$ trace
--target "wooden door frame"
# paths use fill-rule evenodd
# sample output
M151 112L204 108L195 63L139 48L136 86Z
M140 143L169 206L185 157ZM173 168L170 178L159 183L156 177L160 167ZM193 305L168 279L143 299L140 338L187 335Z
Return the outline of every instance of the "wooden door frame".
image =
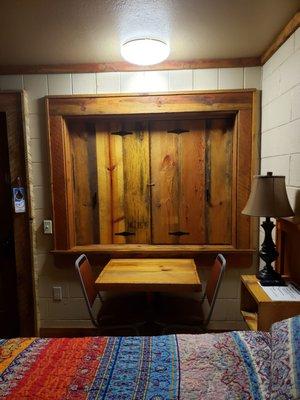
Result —
M6 91L0 92L0 112L6 114L6 122L8 146L10 175L10 183L12 187L20 176L22 185L25 189L26 199L26 212L21 214L13 214L14 238L16 269L18 305L20 336L30 336L34 334L35 328L34 298L33 291L33 278L31 236L31 209L29 187L27 155L27 142L25 132L25 107L26 97L23 91Z

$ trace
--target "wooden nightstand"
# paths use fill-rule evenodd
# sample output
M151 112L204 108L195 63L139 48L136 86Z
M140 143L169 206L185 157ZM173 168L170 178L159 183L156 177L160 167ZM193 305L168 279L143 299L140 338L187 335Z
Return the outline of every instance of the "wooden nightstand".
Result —
M260 285L255 275L241 275L241 312L246 323L251 330L257 330L268 331L273 323L296 315L300 314L300 302L286 301L274 301L269 298Z

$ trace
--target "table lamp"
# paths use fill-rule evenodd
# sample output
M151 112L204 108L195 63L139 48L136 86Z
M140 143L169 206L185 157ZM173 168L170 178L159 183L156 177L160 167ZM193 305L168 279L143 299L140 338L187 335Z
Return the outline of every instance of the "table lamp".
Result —
M271 172L267 172L267 175L262 175L254 176L250 195L247 203L241 214L259 217L265 217L265 221L261 225L265 232L265 237L260 250L259 254L261 258L265 263L265 266L258 272L257 277L259 279L262 286L284 286L285 284L280 275L273 268L271 264L277 259L278 255L275 244L272 239L272 231L275 225L270 218L273 217L285 217L295 215L290 205L287 195L284 176L274 176Z

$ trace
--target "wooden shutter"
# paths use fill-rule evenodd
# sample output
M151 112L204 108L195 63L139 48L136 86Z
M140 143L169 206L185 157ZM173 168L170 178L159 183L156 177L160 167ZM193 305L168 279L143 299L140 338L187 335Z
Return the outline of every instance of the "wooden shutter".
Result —
M205 159L205 121L195 120L153 121L150 126L151 153L150 157L151 162L152 204L152 243L157 244L195 244L204 242L205 236L204 194L205 190L205 173L204 169Z

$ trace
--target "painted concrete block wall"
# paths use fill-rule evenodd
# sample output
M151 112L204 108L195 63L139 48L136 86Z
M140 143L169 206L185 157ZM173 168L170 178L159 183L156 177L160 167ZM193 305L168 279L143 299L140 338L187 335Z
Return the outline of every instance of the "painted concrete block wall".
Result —
M171 71L120 72L75 74L28 75L0 76L0 90L26 89L29 101L29 132L31 145L30 149L32 162L31 175L33 186L33 221L35 241L34 262L36 289L38 326L43 327L80 327L91 326L77 278L73 269L59 269L54 267L52 257L49 253L52 247L52 237L43 234L42 225L43 220L51 218L50 201L49 169L46 148L46 122L44 104L44 95L57 95L134 92L140 93L155 92L230 89L261 88L261 67L251 67L249 68L210 69ZM246 271L238 270L227 270L224 282L217 301L212 323L212 329L233 329L246 328L239 314L239 276ZM62 290L62 301L57 302L53 301L53 286L60 286ZM207 270L200 270L201 279L205 281L207 274Z
M273 171L274 174L278 174L285 175L288 195L291 204L295 212L300 216L300 27L277 51L265 64L262 69L262 120L261 153L261 171L264 175L267 171Z

